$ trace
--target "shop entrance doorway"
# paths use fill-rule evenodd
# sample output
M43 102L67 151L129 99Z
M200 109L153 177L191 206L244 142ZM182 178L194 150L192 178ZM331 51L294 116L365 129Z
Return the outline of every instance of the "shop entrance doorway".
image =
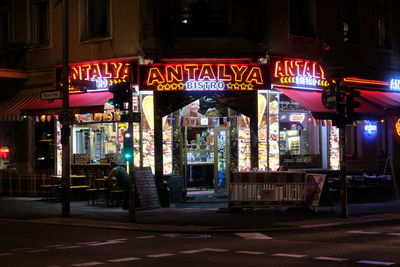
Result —
M187 197L198 195L205 195L215 193L226 194L229 181L230 143L230 127L207 127L203 126L193 127L185 127L182 130L185 141L183 147L183 165L184 181Z

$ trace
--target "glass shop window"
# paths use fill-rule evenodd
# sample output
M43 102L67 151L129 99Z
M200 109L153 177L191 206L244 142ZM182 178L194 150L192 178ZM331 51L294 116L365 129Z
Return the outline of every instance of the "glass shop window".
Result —
M181 0L179 1L163 1L161 10L163 23L165 27L165 31L177 37L209 37L225 35L228 33L229 19L228 15L229 13L229 5L228 0Z
M81 2L81 10L83 11L81 14L81 21L83 22L81 26L81 39L82 41L95 39L109 37L111 36L111 27L110 25L111 17L110 0L86 0Z
M359 1L357 0L348 0L345 4L343 24L343 42L353 44L358 44L360 41L360 20Z
M377 26L377 47L380 49L388 50L392 49L391 33L390 24L390 16L389 12L390 10L390 6L389 1L385 0L378 0L377 3L377 9L376 7L377 16L376 14L377 22L376 20Z
M314 120L310 111L306 110L296 102L284 95L281 95L279 117L279 143L280 165L289 168L317 168L321 167L320 130L320 125Z
M35 130L35 169L53 169L55 165L55 148L54 143L55 145L54 138L54 121L53 119L43 122L36 123Z
M49 0L37 0L33 2L32 17L32 26L33 38L32 42L36 45L42 46L49 45L50 41L50 29L49 20L50 22L49 15L50 17L49 10Z

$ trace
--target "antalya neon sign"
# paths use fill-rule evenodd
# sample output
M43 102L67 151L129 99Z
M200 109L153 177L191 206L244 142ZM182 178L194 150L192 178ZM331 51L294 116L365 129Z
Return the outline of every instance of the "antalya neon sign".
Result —
M171 91L172 90L194 91L233 90L253 90L262 88L266 88L267 73L265 67L261 65L239 64L241 65L231 64L179 64L175 65L167 65L145 66L141 66L141 90Z
M131 63L125 62L105 62L101 63L87 64L72 66L70 72L70 79L75 80L86 80L95 81L98 89L105 89L114 84L128 81Z
M329 83L326 79L325 73L322 67L318 62L302 60L292 59L285 60L276 60L274 64L273 73L274 82L282 84L289 84L302 85L316 87L324 87L329 85Z
M390 89L395 90L400 90L400 79L391 79L390 82Z

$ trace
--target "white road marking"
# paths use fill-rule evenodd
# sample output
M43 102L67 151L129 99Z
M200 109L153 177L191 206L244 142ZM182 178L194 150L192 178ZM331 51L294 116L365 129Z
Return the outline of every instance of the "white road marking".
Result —
M382 232L371 232L363 231L359 231L355 230L357 231L347 231L347 233L363 234L376 235L382 234Z
M300 258L305 257L308 255L294 254L288 254L282 253L278 253L276 254L272 254L272 256L285 257Z
M339 262L348 260L347 258L343 258L329 257L316 257L313 259L320 260L333 261L337 261Z
M161 253L163 254L157 254L147 255L146 257L154 258L158 258L163 257L172 256L176 254L165 253Z
M0 253L0 257L4 256L8 256L13 255L13 253L9 253L5 252L6 253Z
M375 261L363 260L361 261L357 261L357 263L369 264L374 265L384 265L386 266L396 264L392 262L383 262Z
M142 236L136 238L138 239L145 239L152 238L156 237L152 235L150 236Z
M400 233L387 233L387 235L396 236L400 236Z
M64 244L59 244L57 245L52 245L44 246L48 248L54 248L67 246Z
M121 238L119 239L112 239L107 241L126 241L129 239L125 238Z
M9 250L15 252L18 251L31 250L34 248L17 248L15 249L14 249Z
M36 250L32 250L26 251L29 253L44 252L50 251L50 249L34 249Z
M178 253L187 254L192 254L202 252L204 251L202 249L198 249L196 250L192 250L182 251Z
M70 265L73 266L78 266L76 267L85 266L92 266L106 264L103 262L85 262L87 263L72 264Z
M332 226L339 225L342 223L328 223L324 224L320 224L308 225L298 226L301 228L316 228L321 227Z
M255 251L237 251L234 253L243 254L256 255L260 255L265 254L265 252Z
M79 246L75 245L76 246L70 246L60 247L55 248L57 249L70 249L79 248L83 246Z
M199 250L205 251L216 252L225 252L230 250L224 249L210 248L203 248Z
M234 234L244 239L248 239L246 240L253 239L268 239L268 240L272 239L272 237L265 235L261 233L236 233Z
M87 245L97 243L99 243L99 241L88 241L90 242L86 242L76 243L79 245Z
M106 260L109 262L114 262L112 263L121 262L125 262L129 261L140 260L140 258L132 257L128 257L126 258L122 258L116 259Z
M97 246L108 245L115 244L124 243L121 241L105 241L107 242L95 243L88 244L88 246Z

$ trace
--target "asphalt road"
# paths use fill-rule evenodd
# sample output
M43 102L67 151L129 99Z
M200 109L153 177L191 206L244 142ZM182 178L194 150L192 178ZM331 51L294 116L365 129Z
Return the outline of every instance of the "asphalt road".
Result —
M187 234L155 233L67 226L62 226L26 223L2 222L0 226L0 266L4 267L33 266L47 267L64 266L223 266L324 266L400 265L400 225L385 223L352 227L343 227L289 231L256 233Z

